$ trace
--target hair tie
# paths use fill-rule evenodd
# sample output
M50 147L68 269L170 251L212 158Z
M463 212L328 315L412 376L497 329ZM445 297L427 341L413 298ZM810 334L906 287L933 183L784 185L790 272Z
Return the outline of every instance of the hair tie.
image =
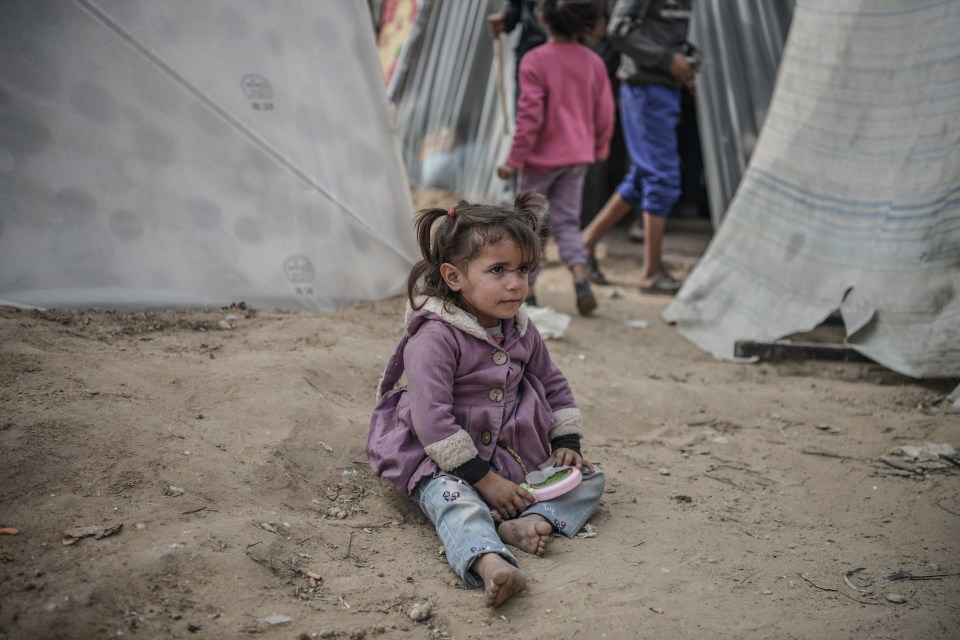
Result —
M453 217L455 214L455 209L452 208L447 210L447 216L449 217Z

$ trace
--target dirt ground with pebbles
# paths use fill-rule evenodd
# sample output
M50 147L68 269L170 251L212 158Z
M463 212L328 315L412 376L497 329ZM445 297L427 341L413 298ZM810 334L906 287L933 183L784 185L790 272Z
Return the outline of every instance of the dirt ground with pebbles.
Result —
M415 506L369 472L363 448L377 380L401 332L403 298L358 303L332 314L245 308L140 313L0 308L0 526L19 530L0 536L0 639L46 638L519 638L957 638L960 615L960 471L941 444L960 448L960 411L944 398L960 380L910 380L872 363L803 361L738 364L715 361L659 319L669 300L637 292L637 248L618 229L606 244L604 266L615 284L596 288L601 308L590 319L576 316L569 276L553 257L537 289L540 302L573 317L564 335L547 343L568 378L585 417L584 455L606 469L609 488L584 537L554 540L544 558L517 553L529 587L498 610L485 609L481 591L465 589L446 564L433 528ZM682 276L709 242L709 226L696 221L672 223L665 248L668 261Z

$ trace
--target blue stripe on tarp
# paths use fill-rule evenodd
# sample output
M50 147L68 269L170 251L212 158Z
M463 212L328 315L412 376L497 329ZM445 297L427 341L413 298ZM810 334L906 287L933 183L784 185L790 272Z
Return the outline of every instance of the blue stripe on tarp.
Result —
M771 210L768 206L757 206L757 194L751 194L743 205L742 224L758 230L762 230L769 235L768 242L781 247L790 247L794 242L793 238L799 233L817 242L815 249L803 252L812 255L829 255L839 257L846 265L852 262L878 264L928 264L936 270L941 270L945 264L960 266L960 218L951 222L949 227L940 226L926 231L907 231L888 229L878 232L862 228L852 231L848 228L836 229L835 218L813 218L806 220L796 217L760 216L754 214Z
M875 87L859 87L855 90L850 89L851 79L840 77L834 74L824 76L829 80L821 83L812 78L805 78L804 87L808 91L800 91L800 87L792 86L785 80L779 87L781 91L786 90L795 94L819 98L823 95L809 90L826 91L850 92L859 95L879 95L881 100L888 98L893 90L897 92L910 91L930 91L930 82L926 77L913 84L897 84L894 89L889 84L884 85L876 79L857 79L860 81L877 83ZM944 78L938 75L938 80L936 90L943 90L947 87L954 84L960 84L960 75ZM800 75L800 71L794 70L789 75ZM951 43L951 50L958 48ZM955 68L960 72L960 64ZM960 59L960 53L955 57ZM873 106L872 100L869 104Z
M752 166L746 177L746 181L754 181L795 200L803 199L809 202L828 202L830 206L816 205L821 209L829 210L844 215L868 217L875 217L878 211L893 210L901 211L931 209L937 211L945 209L948 205L960 203L960 185L956 185L941 195L929 201L909 204L891 204L889 200L866 201L843 198L814 192L762 168ZM917 216L895 216L886 219L895 219L909 220ZM873 211L856 212L851 208L872 209Z
M800 138L793 134L779 130L774 126L766 126L764 130L764 135L770 135L785 141L791 146L801 147L817 153L828 158L844 159L864 165L890 164L892 159L902 159L905 155L903 151L897 152L883 152L872 150L859 151L855 150L844 150L813 142ZM958 146L954 144L939 148L913 152L906 154L911 162L939 162L944 160L952 154L957 152Z
M915 99L902 100L895 102L871 100L860 101L842 98L836 98L821 94L815 94L802 91L784 84L781 88L781 92L812 99L817 103L826 103L860 107L868 107L872 109L884 109L908 107L920 104L931 104L943 101L956 101L960 96L960 91L955 91L946 95L922 95ZM955 58L960 62L960 54ZM898 92L907 88L898 88ZM954 109L949 112L954 112L958 109ZM959 78L950 81L960 80Z
M811 67L815 67L827 70L834 70L841 69L861 73L886 73L907 71L911 71L937 64L943 64L954 63L960 56L954 55L948 58L938 58L932 56L920 62L899 66L878 66L874 67L860 66L852 66L848 64L835 64L821 63L817 61L802 57L798 57L791 59L790 64L802 64ZM951 50L956 49L952 45Z
M758 211L785 208L795 212L798 218L802 216L804 224L808 224L822 221L836 231L863 231L866 223L870 223L870 229L878 233L927 232L936 229L941 232L951 231L956 223L960 223L960 208L955 208L949 213L939 212L914 218L898 217L894 221L884 210L874 213L856 212L848 213L835 207L817 205L806 199L793 197L774 187L763 187L753 190L746 190L742 193L741 198L753 198L755 207ZM960 199L953 199L948 204L956 205L960 204Z

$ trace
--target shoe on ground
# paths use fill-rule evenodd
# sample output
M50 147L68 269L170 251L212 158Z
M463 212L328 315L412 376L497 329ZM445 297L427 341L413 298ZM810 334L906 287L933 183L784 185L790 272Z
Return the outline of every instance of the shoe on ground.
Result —
M642 219L638 219L629 227L627 234L629 239L633 242L642 243L645 237Z
M589 283L585 281L579 283L575 283L576 300L577 308L580 314L586 316L591 314L597 307L597 302Z
M587 268L589 281L595 284L604 285L610 284L609 282L599 267L598 261L594 255L588 255Z
M640 289L641 293L654 294L674 295L681 287L683 283L666 273L660 273L650 285L645 287L641 286Z

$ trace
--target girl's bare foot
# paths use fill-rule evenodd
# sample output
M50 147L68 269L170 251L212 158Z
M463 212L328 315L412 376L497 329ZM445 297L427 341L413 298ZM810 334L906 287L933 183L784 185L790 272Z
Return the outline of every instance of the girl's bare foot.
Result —
M516 519L503 522L498 529L498 533L503 542L519 548L528 553L538 555L543 555L550 540L553 526L539 515L529 515Z
M525 588L526 584L526 577L520 570L495 553L489 553L479 556L471 568L483 579L485 591L485 603L487 607L498 607L511 597Z

